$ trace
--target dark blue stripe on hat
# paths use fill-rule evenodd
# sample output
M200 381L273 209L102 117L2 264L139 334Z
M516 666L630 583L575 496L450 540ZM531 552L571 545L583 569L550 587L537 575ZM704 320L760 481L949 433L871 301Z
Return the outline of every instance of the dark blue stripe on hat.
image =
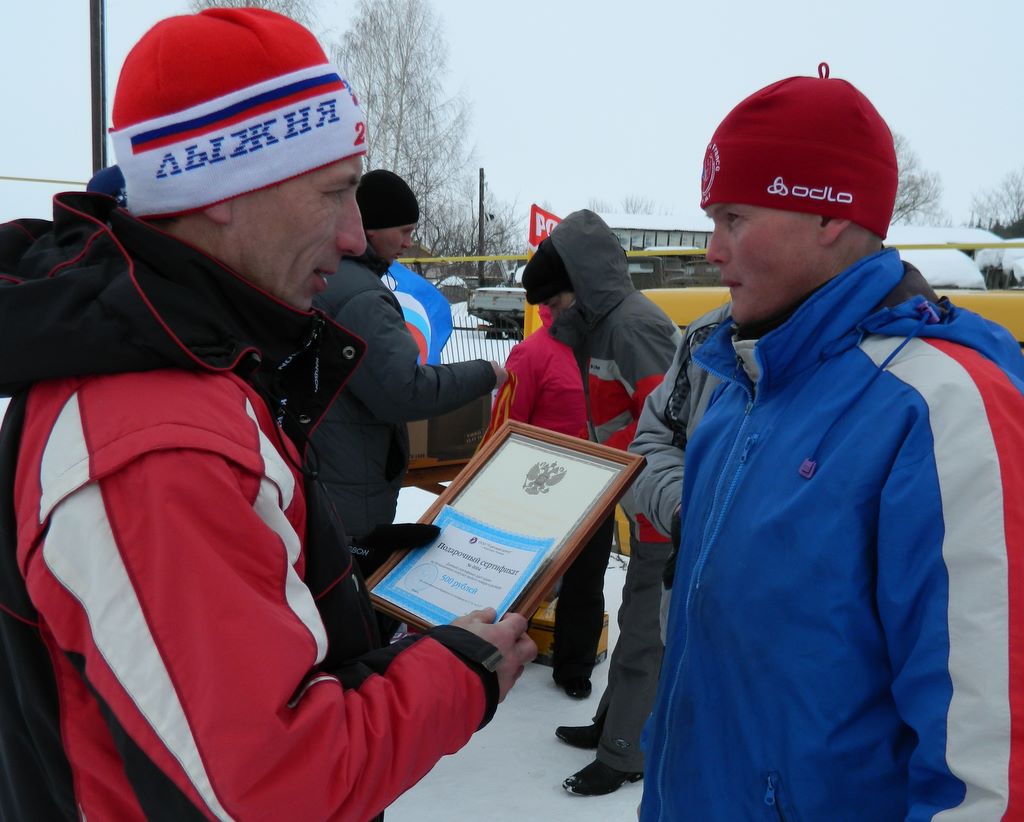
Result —
M232 118L245 111L279 99L283 99L303 91L340 82L344 87L344 82L337 73L331 73L295 82L254 96L227 107L204 116L140 133L130 139L134 151L144 147L148 143L181 133L185 133L200 128L204 128L226 119Z

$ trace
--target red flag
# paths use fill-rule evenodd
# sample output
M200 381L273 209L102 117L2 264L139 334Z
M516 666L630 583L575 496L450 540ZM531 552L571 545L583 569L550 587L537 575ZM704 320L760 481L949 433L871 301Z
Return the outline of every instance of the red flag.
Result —
M531 204L529 227L529 243L528 258L536 252L538 246L554 229L560 222L561 218L540 208L535 204ZM536 307L528 306L524 320L524 338L542 326Z
M530 214L529 238L530 252L534 252L542 240L547 237L559 222L561 218L540 208L536 204L532 204Z

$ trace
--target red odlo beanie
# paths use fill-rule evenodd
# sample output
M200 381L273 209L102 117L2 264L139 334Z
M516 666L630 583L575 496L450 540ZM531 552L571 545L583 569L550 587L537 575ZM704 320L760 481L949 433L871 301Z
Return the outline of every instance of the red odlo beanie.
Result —
M703 164L701 208L720 202L753 205L848 219L885 238L892 215L897 187L897 166L891 130L868 99L849 82L829 78L828 65L821 63L818 77L792 77L769 85L740 102L719 125L708 146Z

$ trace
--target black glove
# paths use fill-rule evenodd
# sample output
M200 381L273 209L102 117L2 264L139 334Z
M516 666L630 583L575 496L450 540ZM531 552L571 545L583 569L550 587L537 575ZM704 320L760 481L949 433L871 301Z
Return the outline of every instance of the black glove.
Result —
M420 523L400 523L396 524L378 526L367 534L353 540L350 550L356 558L364 577L369 578L388 558L394 552L425 546L434 541L441 531L436 525Z

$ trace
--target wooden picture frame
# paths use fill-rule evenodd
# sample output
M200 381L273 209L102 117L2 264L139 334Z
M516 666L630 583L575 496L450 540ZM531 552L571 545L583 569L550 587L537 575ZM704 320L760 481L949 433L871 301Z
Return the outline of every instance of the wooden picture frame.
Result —
M529 617L616 506L643 466L644 457L520 422L508 421L486 442L418 521L439 524L445 529L433 546L394 553L367 581L376 608L420 629L447 622L476 607L493 606L500 614L513 611ZM498 602L487 602L488 597L502 597Z

